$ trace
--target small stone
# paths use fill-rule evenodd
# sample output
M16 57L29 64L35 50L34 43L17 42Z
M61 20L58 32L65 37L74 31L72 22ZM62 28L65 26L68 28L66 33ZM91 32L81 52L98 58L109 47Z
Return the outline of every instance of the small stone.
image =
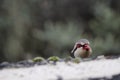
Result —
M101 55L96 58L98 60L105 59L105 56L103 55Z
M64 79L60 76L59 75L57 80L62 80Z
M45 59L44 61L39 62L35 62L35 65L44 65L48 63Z
M21 61L16 63L15 65L17 66L14 66L18 68L21 67L29 67L34 66L34 62L31 60L24 60L26 61Z
M0 69L5 68L11 65L9 64L11 63L6 62L2 62L0 65Z

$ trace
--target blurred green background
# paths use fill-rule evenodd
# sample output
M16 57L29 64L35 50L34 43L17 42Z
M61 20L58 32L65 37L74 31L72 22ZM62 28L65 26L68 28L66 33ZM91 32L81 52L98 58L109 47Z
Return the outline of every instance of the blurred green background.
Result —
M76 41L82 38L87 38L90 42L93 49L93 53L92 57L94 57L103 54L112 55L110 54L116 55L120 55L120 4L120 0L0 0L0 62L5 61L17 61L25 59L30 59L37 56L41 56L47 58L51 56L67 57L71 51Z

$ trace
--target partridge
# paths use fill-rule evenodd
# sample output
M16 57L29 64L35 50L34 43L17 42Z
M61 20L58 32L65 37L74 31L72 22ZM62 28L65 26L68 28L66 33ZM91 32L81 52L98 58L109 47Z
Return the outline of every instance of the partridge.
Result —
M87 58L91 55L92 51L92 50L90 46L90 42L86 39L81 39L75 43L73 50L72 50L70 55L72 56L70 57L77 58Z

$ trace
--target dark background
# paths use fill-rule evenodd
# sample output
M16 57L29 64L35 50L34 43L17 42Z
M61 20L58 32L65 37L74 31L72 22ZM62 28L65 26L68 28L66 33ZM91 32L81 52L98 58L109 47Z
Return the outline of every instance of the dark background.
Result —
M120 55L120 4L120 0L0 0L0 62L5 61L17 61L25 59L30 59L37 56L41 56L45 58L47 58L50 56L58 56L62 58L67 57L71 51L76 41L82 38L86 38L90 41L92 49L93 49L93 55L90 57L94 57L102 54L109 55Z

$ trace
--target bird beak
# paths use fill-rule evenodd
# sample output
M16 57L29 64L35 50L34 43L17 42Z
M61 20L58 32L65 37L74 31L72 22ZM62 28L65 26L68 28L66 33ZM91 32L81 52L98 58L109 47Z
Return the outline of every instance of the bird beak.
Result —
M90 49L90 46L88 45L83 48L83 49L87 51L91 50Z

